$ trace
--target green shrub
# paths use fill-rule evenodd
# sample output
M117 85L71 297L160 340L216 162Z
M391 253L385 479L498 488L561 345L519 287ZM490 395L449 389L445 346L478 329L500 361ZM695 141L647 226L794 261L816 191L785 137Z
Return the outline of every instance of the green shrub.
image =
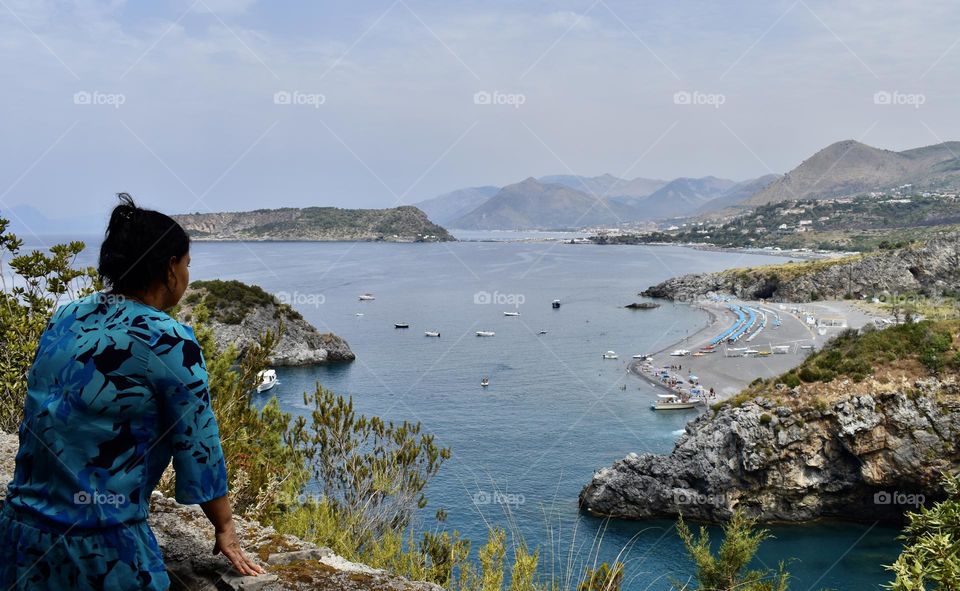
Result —
M762 425L769 425L772 421L773 417L769 414L767 413L762 413L759 418L759 423Z

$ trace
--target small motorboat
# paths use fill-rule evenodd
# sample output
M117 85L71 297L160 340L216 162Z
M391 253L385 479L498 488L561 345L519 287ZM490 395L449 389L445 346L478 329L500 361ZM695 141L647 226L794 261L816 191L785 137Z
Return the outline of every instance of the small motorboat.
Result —
M364 316L364 313L358 312L354 314L358 317Z
M652 356L647 354L636 354L632 356L633 359L644 360L652 359Z
M476 336L479 337L491 337L495 336L495 332L493 331L476 331Z
M519 311L513 312L506 312L507 311L503 312L504 317L505 316L512 317L516 317L521 315Z
M438 331L425 331L425 333L424 333L426 337L440 337L440 332Z
M396 329L405 329L409 328L410 325L407 323L395 323L395 325L394 325Z
M678 349L671 352L670 356L680 357L690 355L690 351L685 349Z
M545 330L541 330L536 334L540 335L544 335L547 334L547 331Z
M552 308L555 309L559 309L561 305L561 301L558 299L554 299L552 302Z
M481 387L488 387L490 383L489 378L485 377L483 377L480 383Z
M618 355L613 351L608 351L602 355L603 359L608 359L613 360L618 359Z
M374 295L370 293L366 293L359 296L358 297L359 301L372 301L376 299Z
M278 382L276 371L272 369L268 369L258 372L258 378L260 381L256 388L257 392L260 393L272 389Z
M659 394L658 399L651 407L652 410L678 410L691 409L695 408L699 401L690 400L684 401L679 396L671 394Z

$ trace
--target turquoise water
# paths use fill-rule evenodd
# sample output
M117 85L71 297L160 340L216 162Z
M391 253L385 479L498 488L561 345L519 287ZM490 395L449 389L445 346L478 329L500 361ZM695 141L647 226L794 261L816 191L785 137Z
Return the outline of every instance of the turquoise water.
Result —
M355 364L279 370L280 384L256 401L275 395L287 411L304 413L301 394L318 382L339 393L352 395L359 411L393 420L419 421L454 453L430 487L424 527L434 527L428 516L441 506L449 513L448 525L476 541L484 539L489 524L507 527L542 549L544 568L557 573L576 572L579 564L620 557L627 565L625 590L669 589L671 580L686 580L692 571L670 522L603 521L578 514L576 496L595 471L632 452L669 452L690 414L650 412L651 388L624 370L630 355L662 348L697 330L706 320L698 311L667 303L655 310L636 312L622 309L641 289L676 274L782 261L768 256L705 252L669 247L623 246L579 246L556 243L473 243L447 244L198 243L194 247L191 271L195 279L224 278L254 283L291 301L307 320L346 339L359 357ZM757 563L771 566L791 558L792 589L868 590L888 580L881 566L897 557L896 529L872 524L825 523L771 528L776 538L764 545ZM607 349L620 353L620 361L602 360ZM495 330L495 338L477 338L476 330ZM374 292L374 302L358 302L358 294ZM441 339L423 337L424 330L440 330ZM410 322L409 330L394 329L394 322ZM490 376L490 388L479 387L481 376ZM560 310L550 309L554 297L564 301ZM503 317L503 311L521 311L521 317Z

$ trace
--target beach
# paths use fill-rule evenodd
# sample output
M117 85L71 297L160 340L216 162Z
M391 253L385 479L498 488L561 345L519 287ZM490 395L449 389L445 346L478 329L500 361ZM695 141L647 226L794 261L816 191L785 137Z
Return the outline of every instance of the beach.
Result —
M715 396L707 402L719 401L735 395L755 379L780 375L799 365L804 358L842 330L862 327L875 318L855 303L846 301L827 301L799 304L736 300L732 298L698 303L691 306L708 314L709 320L703 328L683 339L648 355L646 359L635 359L628 365L628 371L646 380L660 392L688 392L695 382L708 394L712 388ZM755 311L757 319L753 329L747 330L736 342L716 341L720 336L736 324L738 317L733 307L748 308ZM765 327L757 331L762 318L766 319ZM674 387L669 384L674 381L680 381Z

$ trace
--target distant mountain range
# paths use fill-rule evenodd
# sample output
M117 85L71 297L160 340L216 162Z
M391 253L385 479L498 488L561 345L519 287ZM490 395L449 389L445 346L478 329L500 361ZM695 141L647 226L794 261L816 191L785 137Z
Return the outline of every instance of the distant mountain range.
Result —
M788 200L826 198L885 189L911 183L915 189L936 188L960 185L960 142L949 142L898 152L875 148L853 140L847 140L835 143L819 151L782 177L741 203L746 207Z
M769 176L740 183L710 176L701 178L681 178L670 181L642 178L627 180L607 174L594 177L559 175L531 178L491 193L489 187L458 190L417 204L436 222L451 228L476 230L563 229L593 226L609 226L688 216L709 209L709 204L716 203L719 210L729 203L745 199L774 178Z
M208 213L185 214L172 216L195 240L271 240L428 242L455 240L445 229L431 222L421 210L411 205L387 209L344 209L329 207L266 209L244 212Z

